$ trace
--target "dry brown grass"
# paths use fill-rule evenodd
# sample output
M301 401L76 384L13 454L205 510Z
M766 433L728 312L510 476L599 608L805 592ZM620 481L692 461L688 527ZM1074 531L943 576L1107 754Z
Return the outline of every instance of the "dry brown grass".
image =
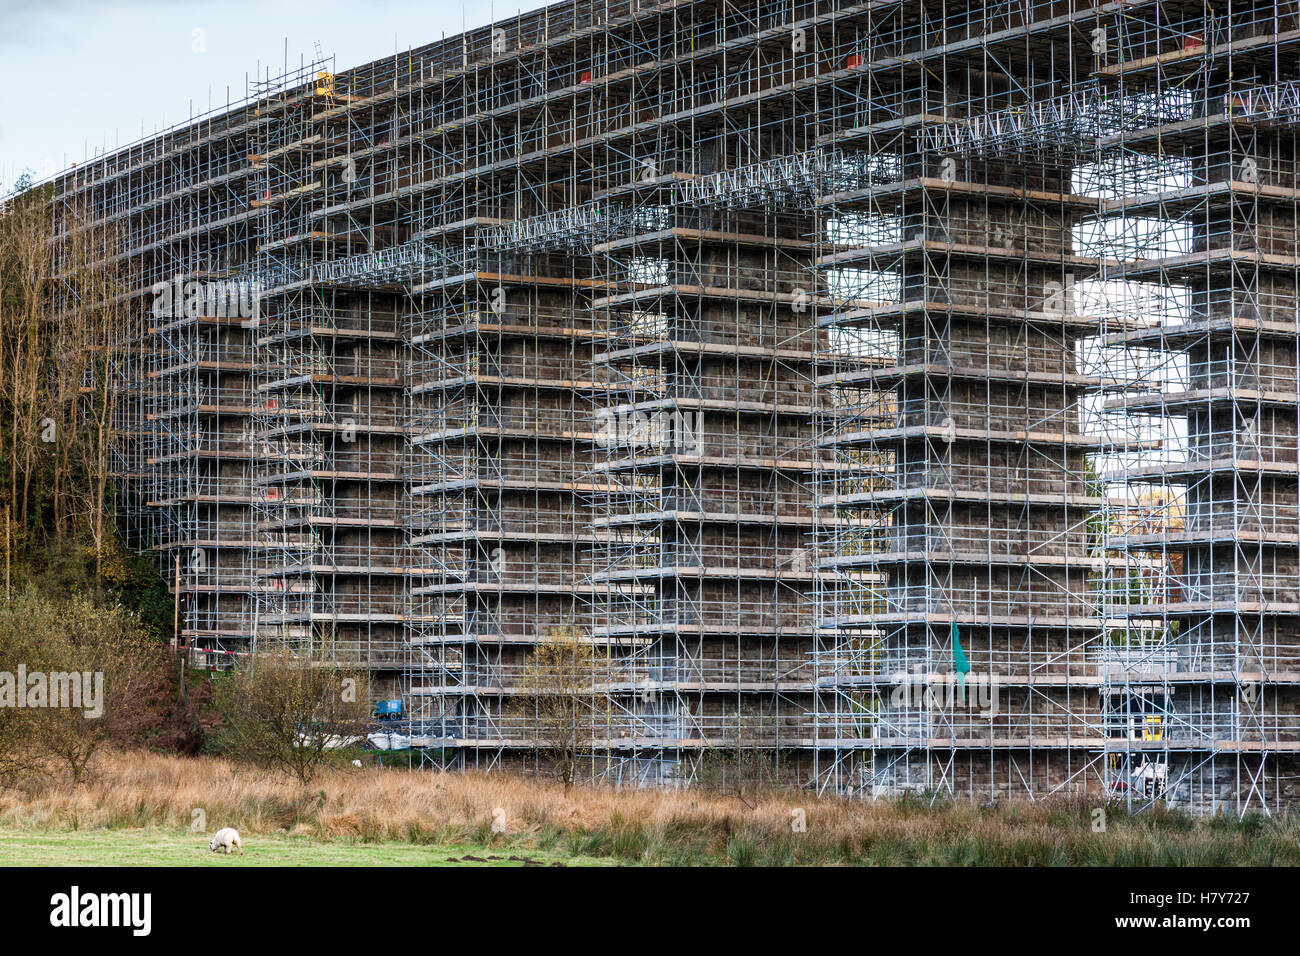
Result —
M1092 831L1092 803L1008 804L991 810L964 803L931 804L919 800L859 802L774 792L748 802L718 794L576 787L567 795L558 783L501 774L417 772L372 768L327 773L305 788L286 778L214 758L189 759L135 753L105 755L88 784L0 791L0 826L34 830L138 827L189 828L195 809L204 811L210 829L231 824L247 834L285 833L314 839L530 847L651 864L910 864L1259 865L1300 863L1300 827L1295 820L1194 820L1168 812L1130 817L1111 808L1105 833ZM491 822L498 807L505 811L506 834L493 834ZM795 809L806 814L806 832L795 832L791 820Z

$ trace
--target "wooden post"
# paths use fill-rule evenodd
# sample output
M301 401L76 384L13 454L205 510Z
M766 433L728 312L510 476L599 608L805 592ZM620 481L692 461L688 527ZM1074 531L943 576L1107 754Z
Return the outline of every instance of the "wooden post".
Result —
M174 650L178 647L179 631L180 580L180 571L181 559L179 550L176 555L175 564L174 607L174 615L173 636L171 640L171 645Z

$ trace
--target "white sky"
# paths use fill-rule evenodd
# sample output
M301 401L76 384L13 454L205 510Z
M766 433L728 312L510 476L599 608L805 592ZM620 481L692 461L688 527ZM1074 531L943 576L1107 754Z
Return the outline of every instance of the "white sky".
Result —
M244 95L245 80L270 64L274 73L282 72L287 44L290 65L313 59L316 40L339 71L490 22L546 5L542 0L193 0L0 0L0 195L27 169L40 179L108 149L128 143Z

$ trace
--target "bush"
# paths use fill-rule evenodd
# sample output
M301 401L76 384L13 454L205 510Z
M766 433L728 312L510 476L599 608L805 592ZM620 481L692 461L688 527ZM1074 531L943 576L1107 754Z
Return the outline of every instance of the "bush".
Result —
M85 594L51 600L28 588L0 605L0 766L9 776L64 771L75 785L82 781L96 754L107 745L126 747L147 744L171 725L172 676L168 653L131 612L117 606L98 606Z
M213 737L213 749L236 760L286 773L306 785L323 765L343 765L352 757L346 748L372 728L365 673L332 661L327 653L296 655L288 651L263 652L245 658L233 673L223 676L216 692L216 709L221 722Z

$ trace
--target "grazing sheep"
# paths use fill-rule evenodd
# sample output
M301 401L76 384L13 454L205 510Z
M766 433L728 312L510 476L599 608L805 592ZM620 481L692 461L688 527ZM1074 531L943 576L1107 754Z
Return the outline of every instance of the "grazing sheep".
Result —
M209 849L215 851L223 847L228 856L232 847L238 848L241 855L243 851L239 833L234 828L226 827L216 832L209 844Z

